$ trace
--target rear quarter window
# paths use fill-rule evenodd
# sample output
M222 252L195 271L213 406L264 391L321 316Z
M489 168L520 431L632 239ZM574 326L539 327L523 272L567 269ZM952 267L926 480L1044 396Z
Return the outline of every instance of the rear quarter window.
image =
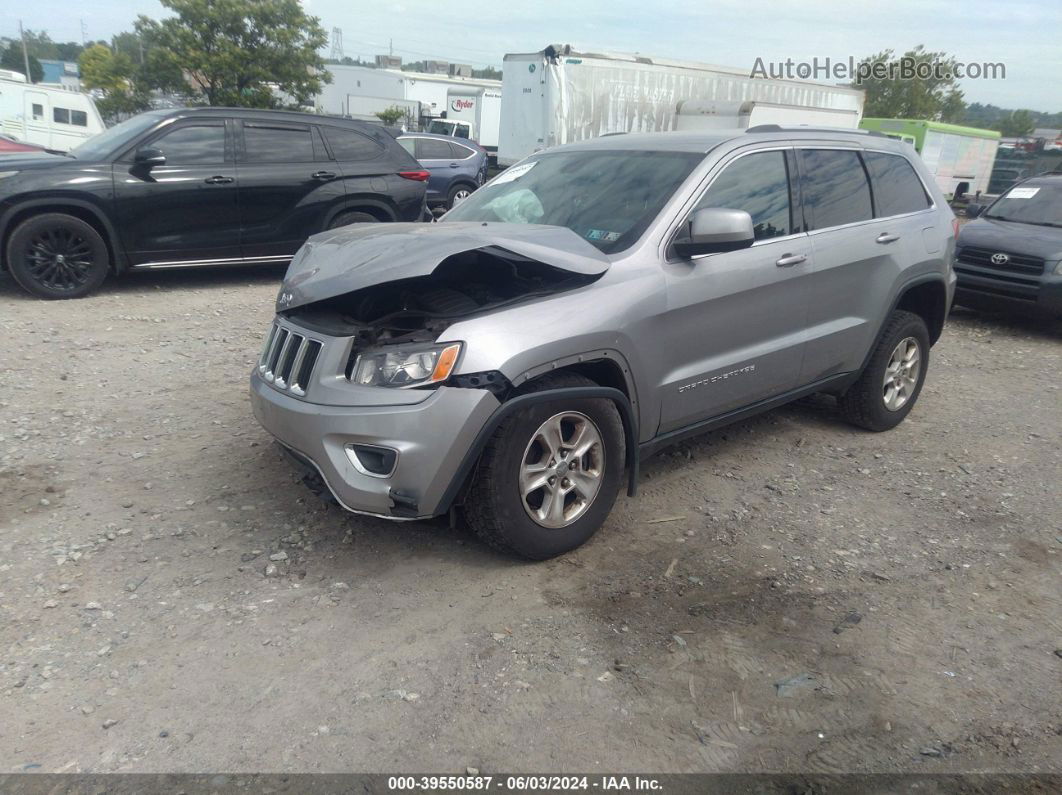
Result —
M354 130L328 126L322 128L330 148L336 160L343 161L354 161L375 159L385 150L382 146L371 138Z
M871 179L876 217L884 217L920 211L928 208L931 204L923 186L912 165L903 156L873 152L865 152L863 156Z
M859 154L854 150L798 149L801 177L801 192L810 230L820 229L869 220L873 217L870 187Z

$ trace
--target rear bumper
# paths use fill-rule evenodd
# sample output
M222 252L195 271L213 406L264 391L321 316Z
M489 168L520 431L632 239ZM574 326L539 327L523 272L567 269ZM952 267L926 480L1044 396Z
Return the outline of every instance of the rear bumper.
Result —
M298 458L315 469L340 504L350 511L394 519L428 518L448 510L444 497L474 440L500 404L488 390L439 387L424 400L415 404L376 406L335 406L315 404L279 392L261 378L256 368L251 377L250 394L253 411L260 424ZM396 450L399 456L393 472L386 477L359 471L346 451L349 444L371 445Z

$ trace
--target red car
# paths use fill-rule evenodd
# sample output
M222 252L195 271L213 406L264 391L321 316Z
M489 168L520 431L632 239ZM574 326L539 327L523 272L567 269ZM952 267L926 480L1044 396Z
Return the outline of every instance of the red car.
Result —
M17 141L9 136L0 134L0 154L14 152L45 151L45 147L40 146Z

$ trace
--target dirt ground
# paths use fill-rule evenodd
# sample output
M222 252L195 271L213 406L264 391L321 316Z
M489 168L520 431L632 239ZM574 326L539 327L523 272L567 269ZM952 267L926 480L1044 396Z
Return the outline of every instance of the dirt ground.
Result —
M1062 752L1062 325L956 313L936 349L922 400L904 425L882 436L861 432L836 421L825 398L803 402L673 448L646 463L638 499L621 498L605 528L585 547L556 561L531 565L498 555L443 522L400 524L351 516L318 500L299 481L250 414L246 381L269 321L279 270L141 274L109 283L97 297L62 304L33 301L0 276L0 753L0 772L39 771L520 771L1061 771Z

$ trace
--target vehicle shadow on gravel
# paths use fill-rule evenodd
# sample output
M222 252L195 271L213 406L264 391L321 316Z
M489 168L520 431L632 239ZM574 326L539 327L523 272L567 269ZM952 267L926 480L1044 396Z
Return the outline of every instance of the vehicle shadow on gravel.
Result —
M1025 315L1003 312L992 312L956 307L948 317L948 323L958 327L970 328L976 331L988 332L996 330L1017 335L1025 335L1054 340L1062 338L1062 318L1054 318L1047 316Z
M170 291L244 287L272 283L279 287L287 265L256 265L251 266L182 269L128 272L116 277L112 276L108 278L98 292L81 300L143 293L150 290ZM0 301L8 300L41 301L24 291L8 273L4 272L0 274Z

